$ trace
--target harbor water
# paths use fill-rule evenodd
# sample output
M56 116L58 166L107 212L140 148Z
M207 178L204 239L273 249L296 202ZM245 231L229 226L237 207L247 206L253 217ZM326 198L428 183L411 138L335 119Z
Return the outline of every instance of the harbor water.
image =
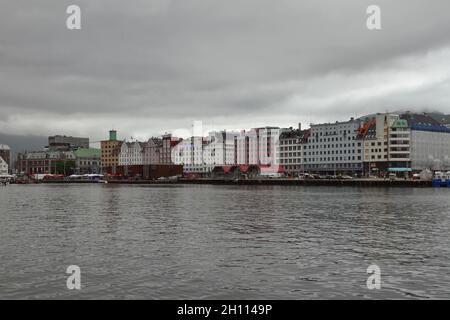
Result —
M149 185L43 184L39 185L12 185L0 187L0 299L293 299L350 299L365 298L450 299L450 188L374 188L318 186ZM66 285L67 266L78 265L81 271L81 290L69 290ZM367 268L372 265L380 266L381 289L369 290L367 286Z

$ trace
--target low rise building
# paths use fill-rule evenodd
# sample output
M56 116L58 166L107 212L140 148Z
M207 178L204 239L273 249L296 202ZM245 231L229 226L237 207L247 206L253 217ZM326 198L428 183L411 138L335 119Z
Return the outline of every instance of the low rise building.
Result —
M11 149L8 145L4 144L0 144L0 156L6 163L10 168L11 165Z
M20 153L18 154L17 165L18 172L29 175L38 174L60 174L69 175L75 173L76 159L74 151L56 151L42 150L44 151L39 151Z
M101 174L101 149L95 149L91 148L87 149L81 148L73 152L76 158L75 174Z
M0 175L7 175L9 172L9 166L7 162L1 157L0 158Z

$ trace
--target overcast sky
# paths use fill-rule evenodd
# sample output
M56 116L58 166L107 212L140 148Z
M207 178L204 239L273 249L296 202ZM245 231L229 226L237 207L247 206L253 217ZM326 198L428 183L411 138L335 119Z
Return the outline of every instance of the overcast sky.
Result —
M0 132L14 134L64 134L90 136L93 141L106 138L110 127L117 129L121 138L134 137L144 138L167 131L176 133L189 128L193 120L202 120L207 128L236 129L267 125L286 126L342 120L370 113L398 110L437 110L450 113L450 2L446 0L225 0L39 0L0 0ZM66 7L72 4L80 5L82 12L82 30L72 31L66 29ZM366 26L366 9L371 3L381 6L382 31L369 31Z

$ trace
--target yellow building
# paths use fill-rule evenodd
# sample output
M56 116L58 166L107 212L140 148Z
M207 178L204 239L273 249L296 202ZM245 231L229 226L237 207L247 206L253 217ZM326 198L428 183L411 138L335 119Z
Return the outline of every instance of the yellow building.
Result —
M103 172L106 173L114 174L119 163L119 157L122 141L117 141L117 133L114 129L109 132L109 140L101 141L101 157Z

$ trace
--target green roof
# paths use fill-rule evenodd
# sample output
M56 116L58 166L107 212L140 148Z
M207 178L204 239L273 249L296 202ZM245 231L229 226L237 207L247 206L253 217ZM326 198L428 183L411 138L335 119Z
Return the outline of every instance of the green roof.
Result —
M404 127L402 128L408 127L408 122L406 120L402 119L397 119L392 126L393 127L397 128L401 128Z
M77 158L101 158L101 149L95 149L91 148L87 149L85 148L81 148L73 152Z

